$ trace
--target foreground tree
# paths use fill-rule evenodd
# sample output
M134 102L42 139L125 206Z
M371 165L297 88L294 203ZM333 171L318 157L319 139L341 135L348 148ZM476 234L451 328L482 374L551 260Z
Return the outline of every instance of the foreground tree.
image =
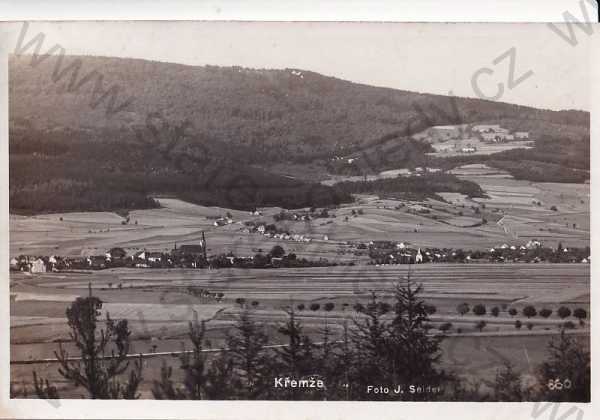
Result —
M181 370L183 374L183 380L181 385L176 383L172 378L173 369L164 362L161 370L160 379L154 381L152 392L155 399L190 399L194 400L211 399L221 399L230 398L236 390L231 384L231 378L233 374L233 361L223 352L210 364L204 351L206 327L205 322L195 319L189 323L189 338L192 344L192 350L184 353L179 357Z
M497 370L493 390L494 388L494 401L503 402L503 401L512 402L528 400L529 393L528 390L523 390L521 386L521 376L515 372L513 365L509 362L505 362L503 368Z
M393 382L409 384L426 383L432 386L438 386L450 377L437 367L441 357L441 350L440 345L444 337L440 335L433 336L428 334L429 314L427 306L419 296L423 287L412 282L409 274L405 283L395 285L394 297L396 301L394 309L395 315L391 325L390 333L387 340L388 356L391 362L390 370ZM422 396L414 394L413 399L431 399L431 396Z
M386 363L388 355L387 340L388 342L390 331L390 326L382 318L384 309L382 308L376 294L372 293L370 301L362 308L361 312L362 316L354 320L354 328L351 334L352 342L354 346L356 354L356 359L361 361L360 365L356 366L357 373L355 389L364 391L369 384L378 383L383 383L388 376L389 372L389 367ZM364 392L359 392L357 398L365 398Z
M590 402L591 387L590 354L583 344L575 338L568 336L563 328L558 338L551 341L548 346L549 358L539 367L539 380L542 386L540 399L548 401Z
M60 375L75 386L83 387L92 399L139 399L138 387L142 380L142 363L141 358L135 361L133 368L129 369L128 355L130 343L130 333L127 320L113 321L107 313L104 328L98 330L99 318L101 314L102 302L99 298L91 296L91 286L89 296L85 298L78 297L66 311L67 322L70 329L70 338L80 353L80 359L72 360L66 350L59 343L59 349L55 354L60 364L59 371ZM36 385L36 390L43 389L53 392L48 386L44 387L43 380L34 374L34 381ZM129 374L126 380L120 378L129 370Z
M261 326L252 320L250 311L245 309L240 314L239 318L234 327L233 332L227 335L226 342L235 374L233 387L237 390L236 394L241 398L250 400L266 397L267 391L272 388L273 370L271 361L272 357L263 347L268 344L268 337Z
M287 342L285 347L280 348L276 350L277 360L275 368L278 377L287 377L297 380L315 374L316 360L315 362L314 351L315 347L310 338L303 333L303 326L297 318L292 306L286 309L288 316L286 323L279 328L279 333L283 335ZM310 394L294 388L280 393L283 399L295 399L312 398Z

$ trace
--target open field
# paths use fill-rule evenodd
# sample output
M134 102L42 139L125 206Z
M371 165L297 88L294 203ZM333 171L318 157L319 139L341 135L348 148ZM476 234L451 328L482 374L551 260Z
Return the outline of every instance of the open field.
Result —
M239 309L234 300L239 297L258 302L252 316L265 323L274 344L284 341L275 328L285 320L284 305L321 303L321 309L297 311L307 333L317 341L325 321L339 334L343 321L361 317L351 307L357 302L366 302L373 290L384 299L390 299L392 284L407 275L407 266L360 267L260 270L256 269L198 270L155 270L111 269L106 271L36 275L15 274L11 276L11 360L51 359L57 346L56 340L69 339L64 314L69 299L76 295L85 296L91 281L93 293L105 302L103 312L109 312L113 319L128 318L133 334L133 352L170 352L190 347L186 337L187 322L195 316L207 320L208 336L214 348L222 345L225 333L235 319ZM536 317L528 320L520 312L527 303L556 310L561 305L589 309L589 266L569 264L432 264L413 266L411 278L424 285L423 298L438 309L431 319L433 327L449 321L454 325L444 345L444 366L453 369L470 378L491 380L505 359L513 362L518 369L526 371L544 360L546 344L557 332L561 320L554 314L547 319ZM11 375L28 383L33 368L60 384L55 364L19 365L11 365ZM455 307L462 302L492 306L505 307L498 316L457 315ZM144 360L147 378L156 377L163 360L176 365L178 359L171 357L151 357ZM221 302L192 296L185 292L188 286L202 287L213 292L221 291L226 295ZM586 341L590 330L585 325L572 331ZM515 319L534 324L532 330L514 328ZM147 379L142 386L143 396L150 398L151 381ZM482 318L489 323L481 334L474 326ZM328 313L322 309L325 302L335 303L334 309ZM511 318L506 308L518 308L520 314ZM80 391L66 389L63 394L77 396Z
M477 138L465 138L467 139L450 140L442 142L434 143L432 145L436 152L428 153L429 156L438 157L449 157L469 154L470 155L488 155L514 149L530 149L532 142L528 141L513 141L502 143L492 143L484 142ZM471 147L476 148L475 152L469 153L462 152L462 148Z
M454 171L461 177L479 183L490 198L486 199L471 199L458 194L440 193L447 203L437 202L429 215L408 211L413 204L393 199L381 199L375 196L359 195L356 202L342 206L331 211L337 217L326 219L315 219L309 223L288 221L276 222L279 229L312 237L313 241L306 243L277 240L256 234L242 233L243 223L247 221L273 223L273 216L282 209L276 208L262 209L262 216L254 216L246 212L194 205L175 199L160 199L161 209L131 211L129 224L122 224L123 218L113 213L71 213L30 216L10 216L10 254L78 256L83 255L101 255L111 247L121 246L131 253L143 249L168 252L177 244L200 242L202 230L206 232L209 254L233 252L238 255L253 255L260 250L264 251L279 243L288 251L307 258L327 258L331 260L363 262L367 260L346 245L347 241L391 240L400 241L419 247L442 247L470 249L488 248L507 242L521 244L531 239L540 239L550 246L555 246L559 241L568 246L585 246L589 244L589 185L569 184L531 183L512 179L509 175L478 165L470 165ZM213 226L214 219L228 212L233 216L234 224L218 227ZM488 223L481 226L482 218L486 218ZM481 207L475 215L474 207ZM352 215L359 210L364 214ZM505 217L501 224L495 223Z

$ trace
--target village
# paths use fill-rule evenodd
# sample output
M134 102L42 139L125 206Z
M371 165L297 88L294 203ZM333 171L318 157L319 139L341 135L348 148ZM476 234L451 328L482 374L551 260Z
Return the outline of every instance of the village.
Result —
M141 268L170 268L203 269L234 268L299 268L349 265L354 266L355 262L332 261L326 258L311 260L300 257L294 253L287 253L281 245L275 245L268 252L259 247L255 255L238 256L231 252L215 255L207 255L207 243L202 231L202 240L197 244L175 244L171 252L161 252L144 249L130 254L122 247L114 247L106 251L105 255L92 255L80 257L42 256L20 255L10 259L10 270L32 273L42 273L75 270L99 270L118 267ZM582 248L564 247L561 243L555 248L545 247L541 241L531 239L525 244L504 244L484 250L468 250L448 248L416 247L404 242L375 240L366 242L348 241L342 245L355 256L369 256L368 265L416 264L433 263L575 263L589 264L591 260L589 247ZM245 231L273 238L301 241L311 240L302 235L276 232L274 225L254 224L244 227Z

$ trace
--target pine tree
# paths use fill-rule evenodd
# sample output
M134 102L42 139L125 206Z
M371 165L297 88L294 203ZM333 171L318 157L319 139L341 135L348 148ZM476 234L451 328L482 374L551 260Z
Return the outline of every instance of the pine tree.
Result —
M297 320L292 304L286 311L288 315L288 319L284 325L279 328L279 331L288 341L287 345L277 350L278 362L277 370L280 372L280 376L287 377L294 379L299 379L316 374L315 369L314 346L310 338L303 334L303 329L302 324ZM293 388L286 392L279 394L285 399L303 399L311 397L310 393Z
M523 393L521 389L521 378L514 370L512 365L510 362L506 362L502 370L499 369L496 374L494 385L494 401L503 402L518 402L523 401Z
M210 363L204 351L205 336L206 330L205 321L199 322L196 317L189 325L189 337L193 347L191 351L182 353L180 357L180 368L183 372L183 384L179 387L172 379L173 368L163 362L160 379L154 381L152 392L156 399L187 399L194 400L231 398L234 393L234 389L231 383L233 374L233 365L230 358L223 352Z
M58 350L55 354L60 364L59 373L72 384L85 388L92 399L139 399L137 389L142 380L142 365L141 358L134 363L133 369L129 370L129 376L127 381L121 381L119 377L129 369L128 355L130 342L130 333L127 320L113 321L108 314L105 323L105 328L98 331L98 320L102 306L102 302L99 298L91 296L91 285L89 297L83 298L79 297L67 309L66 313L71 339L79 351L81 356L79 360L71 360L66 350L60 345ZM113 347L107 355L109 346Z
M440 346L443 336L432 336L428 334L429 317L426 303L418 297L422 291L422 286L412 283L410 272L404 284L395 284L394 296L396 301L395 308L395 316L391 324L391 333L388 340L389 356L391 360L391 375L394 383L416 384L423 383L433 386L438 386L450 377L445 372L438 370L437 366L441 357L441 350ZM413 394L415 399L431 399L432 395L425 394L421 395Z
M388 344L390 335L390 325L382 319L383 311L375 293L372 293L371 300L361 312L363 316L354 320L354 329L351 334L352 342L355 346L356 358L360 362L355 365L356 373L353 383L353 388L358 390L358 399L373 398L373 394L368 396L364 393L368 385L379 384L391 384ZM384 395L379 394L379 398L388 398Z
M272 386L273 377L272 372L271 355L263 347L268 344L268 338L263 329L252 320L248 309L244 309L234 327L234 332L226 337L226 342L233 367L235 371L237 394L243 399L255 399L264 398Z
M591 388L590 352L577 339L567 336L563 327L557 340L553 339L548 346L549 358L539 367L539 381L542 387L540 400L559 402L563 401L576 402L590 402Z

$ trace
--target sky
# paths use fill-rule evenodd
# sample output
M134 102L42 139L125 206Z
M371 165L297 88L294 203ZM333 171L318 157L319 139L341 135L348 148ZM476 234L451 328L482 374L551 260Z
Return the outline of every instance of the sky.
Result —
M40 32L45 34L44 52L56 43L63 47L67 54L77 54L128 57L195 65L239 66L253 68L297 68L370 85L427 93L483 98L549 109L590 109L590 36L575 28L578 44L574 47L544 24L468 24L452 23L430 24L408 23L305 23L195 22L32 22L24 38L26 43ZM514 65L511 84L511 60Z

